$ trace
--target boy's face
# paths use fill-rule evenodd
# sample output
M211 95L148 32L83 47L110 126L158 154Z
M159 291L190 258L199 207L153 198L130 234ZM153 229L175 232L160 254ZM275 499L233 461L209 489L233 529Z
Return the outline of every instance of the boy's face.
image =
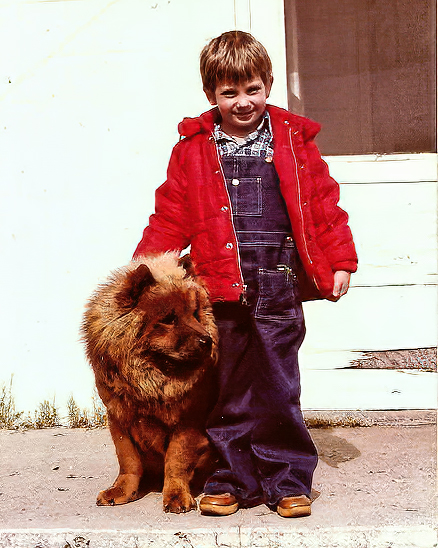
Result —
M269 96L271 86L271 82L266 87L261 78L259 77L241 83L221 83L217 85L214 93L210 91L206 91L207 98L212 105L217 105L219 109L222 119L221 126L223 131L230 135L240 137L245 137L257 128L265 111L266 105L266 101Z

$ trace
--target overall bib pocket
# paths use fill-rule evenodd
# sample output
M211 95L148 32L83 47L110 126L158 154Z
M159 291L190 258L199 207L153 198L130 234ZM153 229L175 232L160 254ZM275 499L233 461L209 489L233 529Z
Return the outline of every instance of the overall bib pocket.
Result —
M255 318L266 320L277 320L294 319L298 317L301 304L297 296L295 277L292 271L288 266L279 265L276 270L258 269L259 294L254 313Z
M261 216L263 211L262 202L262 182L261 177L243 177L239 178L227 179L227 186L233 208L234 215L245 216Z

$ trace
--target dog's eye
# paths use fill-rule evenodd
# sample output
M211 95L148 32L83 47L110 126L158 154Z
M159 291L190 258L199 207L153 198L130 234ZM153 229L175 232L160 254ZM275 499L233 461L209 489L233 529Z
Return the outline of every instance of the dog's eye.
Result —
M177 316L173 310L172 312L168 314L163 318L159 321L159 323L167 325L172 325L172 324L176 325L177 321Z

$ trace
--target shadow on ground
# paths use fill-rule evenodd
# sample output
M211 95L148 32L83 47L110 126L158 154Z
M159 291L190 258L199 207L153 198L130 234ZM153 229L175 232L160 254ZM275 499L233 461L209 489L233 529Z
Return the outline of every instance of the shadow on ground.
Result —
M358 448L343 438L333 434L331 429L315 429L311 431L311 435L318 450L319 459L321 460L331 467L338 468L339 464L358 458L361 454Z

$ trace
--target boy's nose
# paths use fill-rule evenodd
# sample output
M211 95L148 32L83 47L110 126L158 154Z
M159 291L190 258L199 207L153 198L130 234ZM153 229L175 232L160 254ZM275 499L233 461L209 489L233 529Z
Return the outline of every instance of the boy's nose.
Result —
M246 96L239 96L237 99L237 108L246 108L249 104L249 98Z

